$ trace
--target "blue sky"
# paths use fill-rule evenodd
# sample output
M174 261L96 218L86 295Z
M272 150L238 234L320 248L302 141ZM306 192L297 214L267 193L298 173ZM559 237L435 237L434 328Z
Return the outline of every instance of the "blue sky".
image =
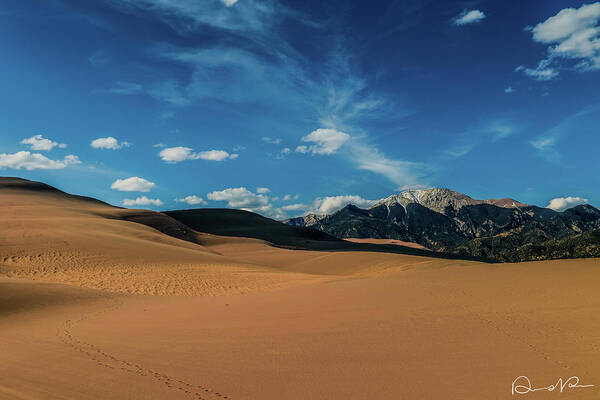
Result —
M0 104L0 174L44 181L69 192L96 197L116 205L161 209L200 207L233 207L250 209L275 218L330 211L349 202L362 206L403 189L445 186L478 198L512 197L533 205L570 204L586 201L600 206L599 150L600 139L600 2L539 0L509 6L505 1L380 1L375 4L362 1L194 0L49 0L45 1L7 0L0 8L0 51L3 55Z

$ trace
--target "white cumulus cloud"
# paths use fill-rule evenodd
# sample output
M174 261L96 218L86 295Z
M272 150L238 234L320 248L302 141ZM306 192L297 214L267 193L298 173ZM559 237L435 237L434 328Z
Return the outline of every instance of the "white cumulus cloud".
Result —
M578 8L564 8L555 15L531 28L533 40L548 46L548 57L540 61L536 68L519 67L524 73L538 80L549 80L559 75L560 60L571 60L575 62L575 68L581 71L600 70L600 1L590 4L585 4Z
M221 150L212 150L200 152L195 154L194 158L198 159L216 161L223 161L227 159L234 159L238 158L239 154L231 154L225 151Z
M263 141L269 144L273 144L276 145L281 144L282 140L279 138L273 138L265 136L265 137L262 138Z
M238 0L220 0L226 7L230 7L232 6L238 2Z
M238 208L244 208L253 209L262 207L268 205L269 201L268 197L260 194L256 194L243 187L237 188L230 188L220 191L214 191L206 195L208 199L216 201L226 201L229 207Z
M296 203L298 204L291 204L281 207L281 210L286 211L302 211L305 213L311 213L319 215L330 215L350 204L354 205L361 208L367 208L376 203L376 200L369 200L357 195L341 195L337 196L330 196L317 198L312 203L308 204Z
M150 205L157 206L162 206L163 202L159 199L152 199L145 196L140 196L142 197L138 197L135 199L127 199L123 200L123 204L126 206L146 206Z
M284 195L282 200L285 201L296 200L300 197L299 196L298 194L295 195L287 194L285 195Z
M570 197L555 198L550 201L546 208L549 208L556 211L563 211L569 208L575 207L575 206L588 203L588 199L583 198L579 197L572 197L568 196Z
M179 198L174 200L177 202L185 203L191 205L198 205L202 204L203 205L208 203L201 197L194 195L190 195L183 198Z
M515 71L519 72L521 71L528 76L533 78L539 81L548 81L553 79L559 75L559 71L552 67L550 59L541 60L535 68L527 68L523 65L516 67Z
M155 183L149 181L145 179L138 177L131 177L124 179L118 179L112 183L111 188L116 190L123 191L149 192L153 188L155 187Z
M285 213L271 204L269 197L263 194L254 193L243 187L237 188L229 188L224 190L211 192L207 194L207 199L215 201L223 201L227 202L228 207L254 212L276 219L281 219L286 217Z
M214 150L199 152L194 152L193 149L187 147L177 146L179 147L166 148L160 151L159 155L163 161L173 163L189 160L194 160L198 159L214 161L224 161L228 159L234 159L238 158L238 154L231 154L222 150Z
M262 194L266 194L271 192L272 191L268 188L264 187L258 187L256 191L257 193Z
M44 138L42 134L38 134L33 136L29 138L24 139L19 143L24 144L29 146L31 150L40 151L49 151L58 146L60 148L65 148L67 145L63 143L59 143L46 138Z
M52 160L39 153L32 153L28 151L21 151L16 153L4 153L0 154L0 169L11 168L9 169L42 170L63 169L69 165L80 164L81 162L77 156L73 155L66 155L63 160Z
M316 199L313 204L312 212L316 214L331 214L348 205L351 204L361 208L367 208L374 204L377 200L368 200L356 195L342 195L340 196L330 196Z
M94 140L90 143L91 147L98 149L105 149L116 150L131 146L131 143L125 141L119 142L116 138L108 136L110 137L98 138Z
M301 138L301 141L309 143L315 143L309 146L303 145L297 147L295 151L302 153L307 153L309 152L313 154L328 155L334 154L350 139L350 135L333 129L320 128Z
M453 23L458 26L470 24L477 23L481 21L486 18L485 13L479 10L466 10L462 13L453 19Z
M163 161L170 162L178 162L190 159L190 154L192 154L192 149L190 148L178 146L178 147L167 148L160 151L159 155Z
M292 204L288 205L281 207L282 210L287 211L295 211L306 210L310 208L310 206L305 204Z

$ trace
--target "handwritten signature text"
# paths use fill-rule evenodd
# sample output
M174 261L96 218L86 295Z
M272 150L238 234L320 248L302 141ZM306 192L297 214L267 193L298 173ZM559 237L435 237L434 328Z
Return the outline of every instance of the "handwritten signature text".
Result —
M560 377L556 383L546 386L534 388L530 380L527 376L518 376L512 383L512 395L521 395L534 392L543 391L547 391L552 392L556 390L562 392L566 389L577 389L594 387L594 385L586 385L580 384L580 378L576 376L573 376L565 380Z

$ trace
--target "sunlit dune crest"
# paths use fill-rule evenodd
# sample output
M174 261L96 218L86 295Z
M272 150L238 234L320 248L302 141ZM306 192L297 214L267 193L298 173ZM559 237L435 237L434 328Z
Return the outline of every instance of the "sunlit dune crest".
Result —
M467 399L510 397L510 382L527 372L535 382L550 384L577 374L585 384L600 384L600 365L595 338L599 327L592 312L600 306L596 293L600 271L597 259L564 260L518 264L496 264L382 252L293 250L256 239L199 233L162 213L116 208L93 199L71 196L40 184L17 181L0 187L1 218L0 243L0 399L386 399L390 398ZM569 393L583 399L592 392L580 388Z

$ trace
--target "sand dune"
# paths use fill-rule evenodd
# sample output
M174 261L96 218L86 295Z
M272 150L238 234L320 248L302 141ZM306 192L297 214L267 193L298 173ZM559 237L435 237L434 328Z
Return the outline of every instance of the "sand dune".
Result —
M388 239L366 238L349 238L344 240L356 243L361 243L384 244L389 244L393 245L410 247L423 250L431 250L417 243L409 242L402 241L393 239Z
M26 180L22 186L18 180L11 186L0 187L0 214L5 228L0 230L0 276L34 279L40 281L64 283L113 292L158 295L217 295L229 293L245 293L284 287L317 279L319 275L345 275L358 272L392 268L406 264L405 258L389 254L377 255L377 262L369 252L337 254L314 251L295 251L274 247L261 240L235 237L223 237L194 231L165 214L144 210L131 210L114 207L92 199L69 195L42 184L38 187Z
M122 293L188 295L213 295L227 293L242 293L287 285L304 277L297 274L274 275L270 268L227 257L225 250L234 254L245 248L260 249L268 247L264 242L246 239L233 240L219 251L211 249L212 244L218 245L224 241L210 235L190 231L182 232L187 241L165 235L153 228L134 221L154 219L153 224L164 230L175 230L181 225L165 215L148 211L119 209L102 203L49 191L15 189L0 190L0 217L4 223L0 233L0 275L50 282L57 282Z
M535 399L555 398L586 399L597 397L600 390L600 320L596 316L600 301L597 291L600 261L592 259L516 264L491 264L408 255L365 252L325 252L276 248L261 240L198 233L156 212L115 208L92 199L75 197L40 186L24 187L16 184L0 187L0 335L0 399L370 399L511 399L511 382L519 375L528 375L536 386L546 386L574 375L598 387L565 389L565 393L536 392L523 397Z
M316 229L285 224L254 213L242 210L204 208L206 209L197 209L173 211L166 211L164 214L199 232L205 232L220 236L233 237L253 238L266 241L276 246L289 249L323 251L354 251L379 252L433 257L437 258L456 259L461 258L454 254L435 252L414 243L407 243L396 240L392 241L381 239L358 239L344 240L336 238ZM483 258L471 258L477 261L483 261Z
M7 279L0 281L0 301L5 304L7 294L28 298L37 305L0 313L0 352L5 362L0 369L0 398L13 399L226 399L386 399L390 398L467 399L509 399L512 380L524 373L540 386L554 384L559 377L579 376L585 384L600 384L599 342L600 321L594 317L600 303L597 293L598 263L594 260L565 261L495 266L479 264L455 265L453 261L425 260L406 267L381 275L331 279L277 291L210 297L178 297L117 295L66 286ZM558 398L589 399L598 394L597 390L572 389ZM539 399L550 398L548 393L527 395Z

